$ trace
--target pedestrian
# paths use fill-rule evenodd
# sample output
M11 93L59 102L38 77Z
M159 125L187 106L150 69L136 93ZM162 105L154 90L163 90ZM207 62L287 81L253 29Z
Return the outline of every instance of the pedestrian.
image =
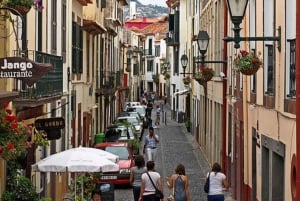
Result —
M172 195L173 193L174 199L176 201L191 201L190 196L189 186L188 182L188 178L185 174L185 169L184 165L180 164L178 164L175 169L175 173L169 178L170 177L165 177L168 188L171 189Z
M207 197L207 201L224 201L224 190L227 190L228 186L228 183L225 174L221 172L221 168L220 164L216 162L217 163L214 163L212 167L212 171L207 174L207 178L209 175L209 191Z
M140 195L141 183L141 178L142 174L146 172L147 170L147 168L145 166L145 161L143 156L141 155L136 155L135 158L134 162L135 166L131 168L130 179L131 184L133 188L133 191L134 201L138 201Z
M167 100L167 95L165 93L164 99L164 103L166 106Z
M155 165L154 161L148 161L146 165L147 169L147 172L142 174L141 190L140 194L139 201L158 201L155 196L155 190L154 184L162 193L163 191L161 177L159 173L154 170ZM152 183L151 181L152 179Z
M155 161L157 152L157 149L159 141L158 135L154 134L154 129L155 128L151 127L149 129L149 134L145 137L145 141L143 150L143 154L146 154L147 161Z
M159 126L160 124L160 114L161 110L159 105L157 105L156 108L156 113L155 126Z
M91 199L92 197L91 201L101 201L102 200L101 197L101 191L97 189L94 189L92 192Z

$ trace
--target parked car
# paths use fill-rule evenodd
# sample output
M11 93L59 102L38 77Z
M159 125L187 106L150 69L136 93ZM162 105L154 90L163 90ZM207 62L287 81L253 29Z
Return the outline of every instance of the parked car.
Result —
M113 141L123 141L134 140L136 139L135 132L135 128L131 125L112 125L108 127L107 127L105 131L104 137L104 141L112 142Z
M130 173L131 169L134 165L134 159L133 150L131 146L126 142L105 142L101 143L98 143L93 147L98 148L119 156L119 159L118 164L120 169L119 172L110 172L104 173L100 176L99 181L100 179L100 183L104 183L123 184L130 184Z
M141 115L141 119L142 119L144 123L144 127L147 127L147 123L146 112L146 106L142 105L135 105L137 106L132 106L127 108L127 112L137 112Z
M137 138L141 138L143 129L143 124L137 117L133 116L120 116L122 117L117 117L116 122L115 120L114 124L119 124L126 123L124 124L128 123L133 125L135 129L135 132L137 136Z

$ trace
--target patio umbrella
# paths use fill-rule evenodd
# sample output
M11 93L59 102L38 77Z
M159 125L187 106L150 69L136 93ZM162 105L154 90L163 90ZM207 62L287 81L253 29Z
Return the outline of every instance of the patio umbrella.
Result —
M118 156L115 155L100 149L83 147L74 148L70 149L51 155L32 165L32 171L49 172L107 172L118 171L120 167L116 163L118 160Z

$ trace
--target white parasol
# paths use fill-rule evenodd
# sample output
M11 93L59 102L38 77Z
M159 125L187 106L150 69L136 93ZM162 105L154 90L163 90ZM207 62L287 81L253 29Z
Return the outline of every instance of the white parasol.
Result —
M74 148L70 149L51 155L32 165L32 171L49 172L107 172L118 171L120 167L116 163L119 158L115 155L100 149L83 147Z

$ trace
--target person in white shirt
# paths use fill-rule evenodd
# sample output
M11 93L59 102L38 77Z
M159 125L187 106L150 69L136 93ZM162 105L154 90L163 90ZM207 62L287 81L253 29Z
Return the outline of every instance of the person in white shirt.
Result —
M209 175L209 191L207 197L207 201L223 201L225 200L224 195L224 190L227 190L228 186L228 183L225 174L221 172L221 168L220 164L216 163L214 163L212 169L212 171L207 174L207 178Z
M156 172L155 173L154 167L155 165L153 161L148 161L146 165L147 169L147 172L142 174L142 178L141 189L140 194L139 201L157 201L155 195L155 188L152 183L149 177L151 177L152 180L154 184L162 193L163 191L160 173Z

